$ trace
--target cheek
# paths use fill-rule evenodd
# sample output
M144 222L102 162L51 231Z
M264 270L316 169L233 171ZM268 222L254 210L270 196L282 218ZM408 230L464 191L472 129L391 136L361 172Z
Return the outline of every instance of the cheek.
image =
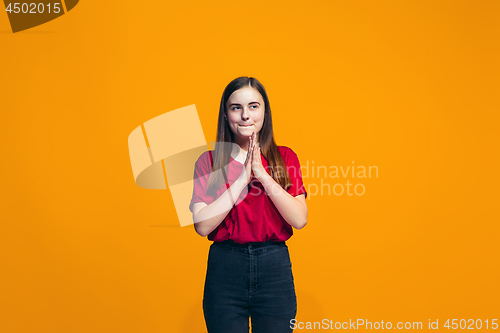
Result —
M260 121L261 127L263 125L264 121L264 115L262 115L262 116L259 121Z
M263 126L263 122L262 121L263 120L259 121L258 128L257 130L259 131L262 130Z
M264 114L259 114L257 118L260 123L263 123L264 119Z

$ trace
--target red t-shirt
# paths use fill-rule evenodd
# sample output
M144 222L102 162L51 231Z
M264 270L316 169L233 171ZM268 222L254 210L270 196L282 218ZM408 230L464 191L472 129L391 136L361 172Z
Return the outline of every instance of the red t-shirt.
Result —
M229 239L239 243L274 241L285 241L290 238L293 233L292 226L285 221L270 198L265 192L262 184L254 176L248 185L249 189L243 200L235 205L220 224L208 235L208 239L214 241L223 241ZM243 164L230 157L227 175L228 181L217 191L215 197L206 194L210 174L213 163L212 151L206 151L200 155L195 165L193 182L194 182L193 194L189 209L193 212L193 203L204 202L209 205L222 195L233 182L241 175ZM307 193L303 184L299 160L296 154L291 148L284 146L277 146L286 165L292 184L286 191L294 197L303 194L307 197ZM267 161L261 153L262 164L269 173Z

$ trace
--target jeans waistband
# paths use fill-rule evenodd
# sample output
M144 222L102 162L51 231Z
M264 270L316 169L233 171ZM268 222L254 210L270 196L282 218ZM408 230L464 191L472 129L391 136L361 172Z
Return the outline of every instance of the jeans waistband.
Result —
M221 241L213 242L213 245L229 245L233 247L239 248L243 248L254 249L265 247L278 245L279 246L284 246L286 245L285 241L274 241L258 242L254 242L244 243L244 244L236 242L232 240L223 240L225 241Z

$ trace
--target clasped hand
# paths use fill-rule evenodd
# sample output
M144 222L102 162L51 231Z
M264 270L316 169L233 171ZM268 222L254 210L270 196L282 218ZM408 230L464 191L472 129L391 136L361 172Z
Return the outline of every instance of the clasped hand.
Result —
M258 148L255 141L256 135L254 131L249 138L249 146L246 159L244 165L244 172L246 177L247 185L251 180L252 174L260 181L267 173L262 163L261 156L261 152L260 145Z

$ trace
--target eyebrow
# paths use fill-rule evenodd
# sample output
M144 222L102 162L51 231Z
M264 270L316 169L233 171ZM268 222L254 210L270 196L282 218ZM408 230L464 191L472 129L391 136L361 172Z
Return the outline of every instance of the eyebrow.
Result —
M233 103L228 106L230 107L234 105L239 106L240 106L242 105L237 103ZM259 102L255 101L253 102L247 103L250 104L255 104L253 103L261 104Z

